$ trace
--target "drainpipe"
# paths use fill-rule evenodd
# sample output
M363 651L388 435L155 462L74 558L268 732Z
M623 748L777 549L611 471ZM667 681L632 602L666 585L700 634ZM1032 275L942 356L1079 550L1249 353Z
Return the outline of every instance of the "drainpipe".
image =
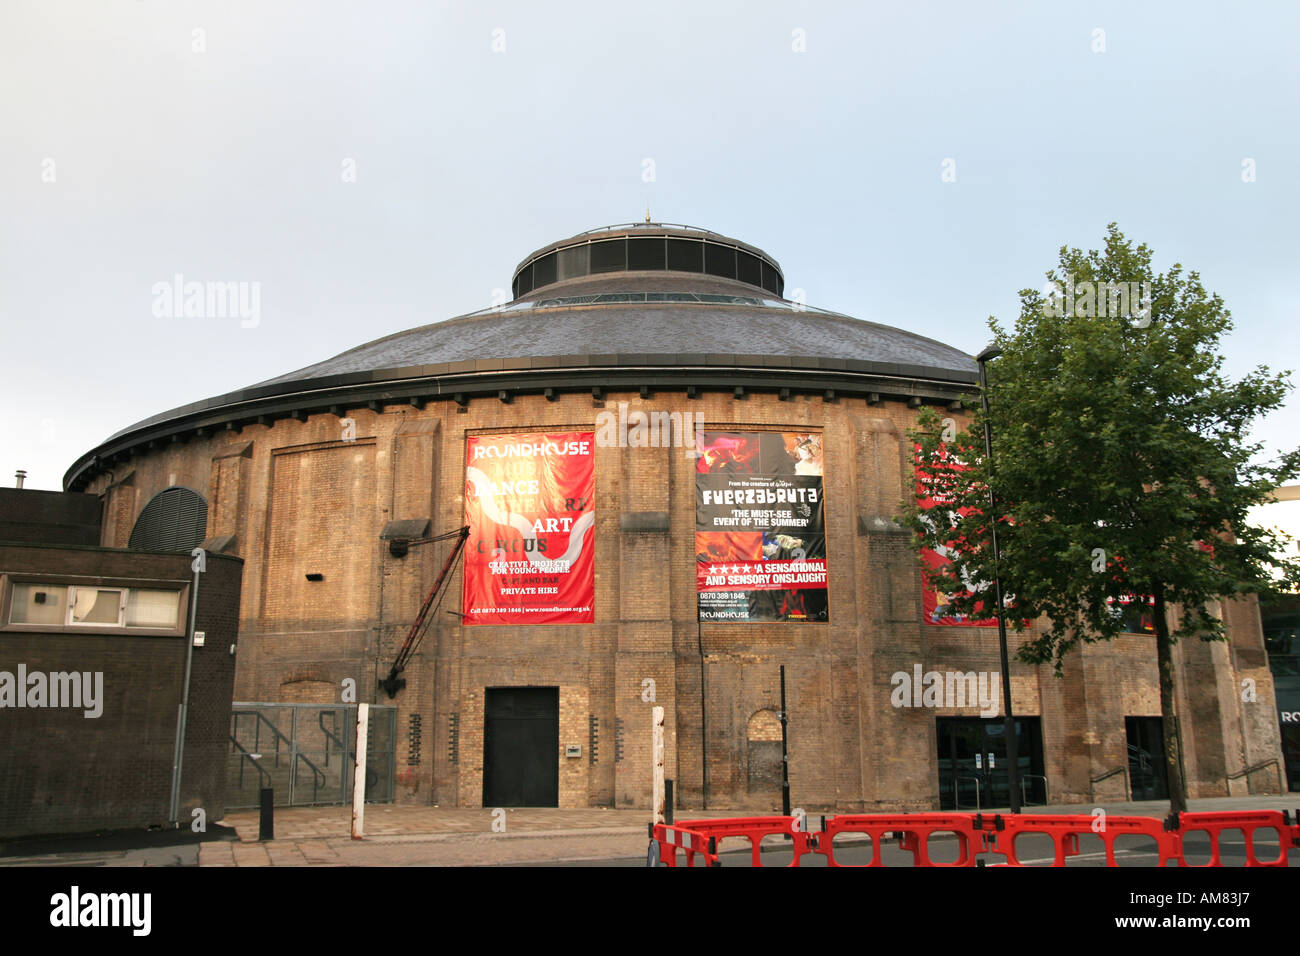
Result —
M179 827L179 811L180 789L191 678L194 638L199 590L199 576L206 568L206 552L196 547L192 553L194 557L192 564L193 578L191 594L189 623L186 633L186 659L181 701L178 709L177 732L174 748L174 753L169 820L173 826Z

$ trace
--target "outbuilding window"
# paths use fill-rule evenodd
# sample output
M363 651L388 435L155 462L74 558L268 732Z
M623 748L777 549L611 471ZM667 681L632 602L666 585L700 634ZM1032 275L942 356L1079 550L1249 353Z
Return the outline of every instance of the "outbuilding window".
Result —
M160 589L15 583L12 590L7 624L15 625L35 625L43 628L147 628L174 633L180 623L181 591Z
M67 593L69 589L65 586L57 587L29 584L15 584L13 588L13 597L9 619L10 623L18 623L56 626L65 624L67 616Z
M121 626L126 598L126 590L89 587L70 587L68 599L69 610L66 623L71 626Z

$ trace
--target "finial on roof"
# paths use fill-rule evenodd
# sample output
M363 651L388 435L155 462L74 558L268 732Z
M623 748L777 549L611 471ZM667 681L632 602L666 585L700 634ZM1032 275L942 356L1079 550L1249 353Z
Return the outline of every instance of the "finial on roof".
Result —
M645 221L647 224L651 222L651 219L649 207L647 206L645 218Z

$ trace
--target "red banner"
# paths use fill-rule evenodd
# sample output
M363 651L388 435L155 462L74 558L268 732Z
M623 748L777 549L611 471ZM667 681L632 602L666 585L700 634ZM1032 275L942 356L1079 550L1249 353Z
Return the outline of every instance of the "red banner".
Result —
M463 607L465 625L581 624L594 622L594 432L530 433L468 437L464 519L471 530L465 552Z
M966 615L952 613L948 606L957 592L942 593L935 590L923 574L922 598L923 602L923 621L931 625L997 627L997 617L973 619ZM923 512L932 510L939 520L948 521L948 513L943 506L951 502L946 496L934 497L931 489L922 481L918 467L917 482L917 492L919 505ZM956 542L949 542L942 550L922 549L922 560L926 569L936 569L951 563L950 552ZM956 472L965 471L965 466L955 458L950 460L945 447L940 445L939 456L949 470ZM920 445L914 445L914 452L920 454ZM964 516L973 509L963 509L960 513ZM964 593L972 593L967 588Z
M1149 596L1140 599L1132 595L1123 595L1118 600L1107 598L1107 604L1111 614L1116 618L1123 621L1124 631L1131 633L1155 633L1154 620L1154 598Z
M935 625L997 627L997 617L991 618L972 619L965 615L948 611L948 606L956 592L939 592L923 581L922 597L923 601L923 618L925 623ZM949 558L945 555L930 549L925 549L921 555L926 569L934 569L951 563ZM997 601L992 601L994 608Z

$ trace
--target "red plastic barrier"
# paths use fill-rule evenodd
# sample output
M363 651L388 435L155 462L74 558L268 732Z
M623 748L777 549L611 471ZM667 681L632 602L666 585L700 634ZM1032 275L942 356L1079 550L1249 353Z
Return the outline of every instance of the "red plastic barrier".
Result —
M891 832L899 834L901 848L912 852L915 866L967 867L976 865L976 856L987 848L987 836L975 824L975 817L969 814L922 813L887 815L878 814L860 815L838 815L827 820L824 831L817 835L815 851L827 857L827 865L834 867L846 866L835 859L833 842L837 834L849 832L868 834L872 842L872 861L862 866L884 866L881 845ZM961 854L957 862L941 863L930 860L928 852L928 839L934 832L954 832L960 844Z
M695 855L702 854L706 866L718 866L717 841L740 835L750 840L752 865L762 866L760 851L763 836L788 835L793 852L792 866L799 866L802 855L812 852L826 856L828 866L845 866L835 859L833 841L839 833L862 833L871 837L873 848L870 867L883 866L882 842L897 833L902 849L912 852L914 866L970 867L978 865L977 856L991 852L1005 856L1005 866L1023 866L1015 850L1016 837L1028 833L1050 836L1054 850L1052 866L1064 866L1067 858L1080 852L1079 836L1093 832L1103 841L1107 866L1116 867L1115 840L1124 835L1148 837L1156 846L1159 866L1188 866L1184 856L1184 838L1189 833L1207 832L1212 847L1208 867L1222 867L1220 846L1223 830L1241 830L1245 836L1246 866L1288 866L1289 848L1300 848L1300 822L1293 824L1283 811L1181 813L1177 826L1166 830L1166 822L1153 817L1108 815L1102 818L1088 815L934 813L840 815L825 820L823 832L809 834L798 829L800 818L788 816L700 819L652 827L652 839L659 843L659 860L669 867L677 866L676 849L686 852L686 866L694 866ZM953 833L959 842L960 856L955 862L935 862L929 858L928 840L935 832ZM1278 859L1261 862L1255 850L1256 830L1272 828L1280 835Z
M1221 867L1220 840L1222 832L1229 829L1240 829L1244 834L1247 866L1288 867L1288 846L1300 846L1300 825L1288 825L1282 811L1186 813L1180 814L1179 851L1179 866ZM1209 834L1211 846L1211 858L1206 864L1188 864L1183 858L1181 842L1189 832L1205 832ZM1255 831L1262 828L1273 828L1279 833L1279 853L1277 861L1260 861L1256 855L1254 845Z
M1168 866L1171 860L1181 860L1181 846L1176 831L1165 831L1163 821L1155 818L1109 815L1099 818L1088 815L1007 814L985 819L985 826L994 828L991 851L1006 855L1006 866L1023 866L1015 852L1015 840L1018 834L1037 833L1049 836L1054 844L1054 867L1065 866L1066 857L1079 854L1079 835L1094 833L1104 842L1107 866L1118 866L1114 854L1114 842L1122 835L1137 835L1150 838L1156 844L1159 866ZM1002 829L996 829L995 820L1002 824ZM1100 819L1102 827L1095 829Z
M745 837L750 840L752 866L762 867L760 852L763 837L770 835L789 836L793 852L793 859L789 866L798 867L802 856L810 850L808 834L799 829L801 817L792 816L725 818L703 819L677 822L677 827L714 838L720 843L725 837Z
M677 867L676 851L679 847L685 852L686 867L694 867L696 854L700 854L704 857L703 866L718 866L716 852L711 852L708 837L701 833L691 831L679 825L656 824L653 828L653 839L659 843L659 861L669 867Z

